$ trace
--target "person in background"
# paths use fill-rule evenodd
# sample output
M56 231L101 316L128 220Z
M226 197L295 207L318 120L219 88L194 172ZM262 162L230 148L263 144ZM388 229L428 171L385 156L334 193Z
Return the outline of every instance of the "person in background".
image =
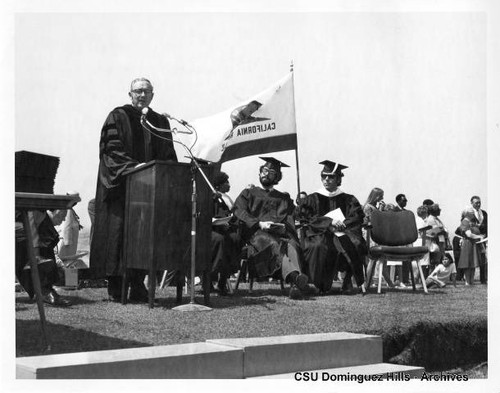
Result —
M66 210L66 214L58 230L60 238L58 245L58 256L61 257L73 256L77 254L79 231L83 228L80 224L79 218L73 208L81 199L78 192L72 191L66 194L74 197L74 203L70 208Z
M385 204L383 201L384 195L384 191L380 188L376 187L371 190L367 199L363 207L363 212L365 216L364 219L364 225L369 225L372 212L375 210L381 210L381 211L385 210Z
M301 200L302 201L305 200L307 197L307 193L304 191L302 191L298 194L296 203L299 204Z
M308 194L304 191L300 191L296 198L296 206L294 214L294 216L296 223L301 224L304 219L306 219L309 214L305 209L305 205L303 203L306 199Z
M155 112L149 106L154 96L152 83L145 78L137 78L132 81L129 94L131 104L115 108L109 114L102 128L99 149L99 164L95 204L95 222L90 255L90 270L96 278L107 277L109 301L121 301L122 276L124 268L122 259L126 185L124 173L145 163L154 160L177 162L177 156L173 145L171 133L161 133L144 129L141 124L142 110L148 108L147 120L156 127L167 129L171 128L167 118ZM134 302L148 302L148 293L144 283L146 271L139 269L130 269L128 276L130 280L130 288L129 301Z
M396 281L400 282L401 286L406 286L410 284L409 281L410 266L407 264L402 264L402 266L396 266ZM395 206L393 211L399 212L406 211L406 207L408 201L405 194L398 194L395 199L397 205Z
M446 244L446 240L448 236L448 231L442 222L439 217L441 212L439 204L435 203L428 207L428 216L426 220L426 224L432 226L425 234L429 241L430 255L430 261L431 269L433 269L441 262L445 252Z
M327 293L332 287L333 279L338 271L346 272L342 285L342 291L349 291L352 287L352 276L354 275L357 285L363 293L365 293L363 265L367 250L366 243L362 233L362 227L364 220L363 208L355 196L344 192L340 187L342 182L343 171L347 166L327 160L318 163L323 166L320 175L323 187L317 191L308 195L301 205L309 214L308 220L303 223L303 241L304 253L312 282L321 293Z
M238 271L240 266L242 243L237 220L233 215L234 203L230 196L226 193L230 190L229 176L224 172L220 172L215 174L213 182L214 187L218 194L214 202L214 213L212 227L212 239L211 243L212 251L212 280L218 280L218 286L219 294L223 296L227 295L226 283L230 275Z
M425 245L429 247L431 240L423 237L423 231L420 229L427 227L428 209L427 205L422 205L417 208L416 213L417 213L415 219L418 232L418 237L417 241L419 246L421 245ZM430 257L430 253L426 253L420 260L420 264L422 268L425 278L429 275ZM415 280L420 280L419 276L418 271L416 264L412 264L414 273Z
M422 205L428 207L434 204L433 200L429 199L425 199L422 203Z
M474 277L476 268L479 267L481 260L481 253L484 252L484 244L476 243L485 237L480 233L478 221L471 207L463 211L461 224L459 228L459 232L462 237L462 242L459 262L458 263L458 267L464 270L465 285L474 285Z
M391 203L387 203L384 208L384 211L392 211L397 212L398 210L397 211L397 206L395 204Z
M478 222L478 226L480 234L487 238L487 222L488 216L486 211L481 209L481 200L479 196L473 196L471 199L471 203L473 210L475 216ZM487 281L487 265L486 242L483 247L485 251L481 253L481 260L479 265L480 273L480 282L485 285Z
M268 277L280 270L284 281L291 284L289 297L295 299L307 293L309 277L304 273L305 269L303 256L295 227L294 216L294 204L288 195L275 189L282 177L281 168L289 166L272 157L259 157L266 162L259 169L259 179L262 187L245 188L235 200L234 215L240 220L242 227L242 237L248 246L248 263L254 271L256 277Z
M59 307L67 307L71 305L70 301L60 296L54 288L55 284L59 278L54 249L58 242L59 236L54 226L60 224L66 213L66 210L42 211L34 209L33 214L34 223L37 228L38 238L33 241L37 241L36 250L43 302L49 305ZM16 260L16 275L20 283L31 299L35 296L28 260L26 231L21 221L20 213L16 212L15 236L16 246L15 258Z
M441 288L445 287L447 282L451 280L453 282L453 286L456 287L456 267L450 254L446 252L442 261L433 271L426 279L426 285L428 289L434 286Z
M403 194L398 194L395 199L397 206L395 207L395 211L402 211L406 210L406 206L408 201L405 195Z

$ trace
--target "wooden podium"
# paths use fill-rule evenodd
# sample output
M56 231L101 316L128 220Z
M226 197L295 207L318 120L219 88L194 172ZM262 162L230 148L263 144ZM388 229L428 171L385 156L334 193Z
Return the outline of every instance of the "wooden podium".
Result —
M156 283L156 274L157 270L179 271L184 277L190 270L191 257L192 205L192 171L195 170L197 199L196 227L196 271L206 276L203 281L204 285L205 303L209 302L209 274L211 254L211 225L213 209L212 193L202 176L191 164L160 161L152 161L127 173L124 239L124 267L143 269L149 271L149 305L153 308ZM202 165L202 169L209 179L213 178L214 167Z

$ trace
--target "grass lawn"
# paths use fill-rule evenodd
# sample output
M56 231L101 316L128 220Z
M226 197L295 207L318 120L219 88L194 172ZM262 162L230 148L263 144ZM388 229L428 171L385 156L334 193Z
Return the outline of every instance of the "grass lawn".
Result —
M248 284L241 284L238 292L232 297L211 296L212 312L181 312L172 310L175 305L175 287L157 290L158 305L150 310L146 304L131 304L123 305L107 301L106 288L87 288L71 291L59 290L72 301L74 306L66 309L46 307L48 328L52 341L52 353L62 353L196 342L219 338L253 337L345 331L350 332L382 335L384 343L384 361L425 366L427 370L447 370L481 364L487 361L487 285L465 286L461 283L441 289L431 289L427 295L407 289L389 289L379 296L373 288L368 296L354 295L340 295L337 282L329 295L312 297L302 300L292 300L281 294L279 283L255 283L253 295L248 295ZM42 354L41 348L39 319L36 304L30 302L26 293L16 293L16 356L29 356ZM196 298L199 303L203 302L202 294L197 294ZM185 294L184 303L189 302L189 296Z

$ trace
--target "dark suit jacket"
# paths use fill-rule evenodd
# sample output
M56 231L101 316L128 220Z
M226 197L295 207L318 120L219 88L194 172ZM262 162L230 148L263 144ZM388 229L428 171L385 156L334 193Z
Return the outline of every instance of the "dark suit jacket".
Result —
M485 235L487 238L487 212L483 210L482 209L483 217L484 217L483 221L479 227L480 233Z

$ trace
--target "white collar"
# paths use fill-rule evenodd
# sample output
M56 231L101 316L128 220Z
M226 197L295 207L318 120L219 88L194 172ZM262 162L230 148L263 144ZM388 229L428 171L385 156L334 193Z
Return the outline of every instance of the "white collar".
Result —
M339 186L334 192L330 192L323 187L323 188L320 189L316 191L316 193L329 197L333 197L344 193L344 192Z

